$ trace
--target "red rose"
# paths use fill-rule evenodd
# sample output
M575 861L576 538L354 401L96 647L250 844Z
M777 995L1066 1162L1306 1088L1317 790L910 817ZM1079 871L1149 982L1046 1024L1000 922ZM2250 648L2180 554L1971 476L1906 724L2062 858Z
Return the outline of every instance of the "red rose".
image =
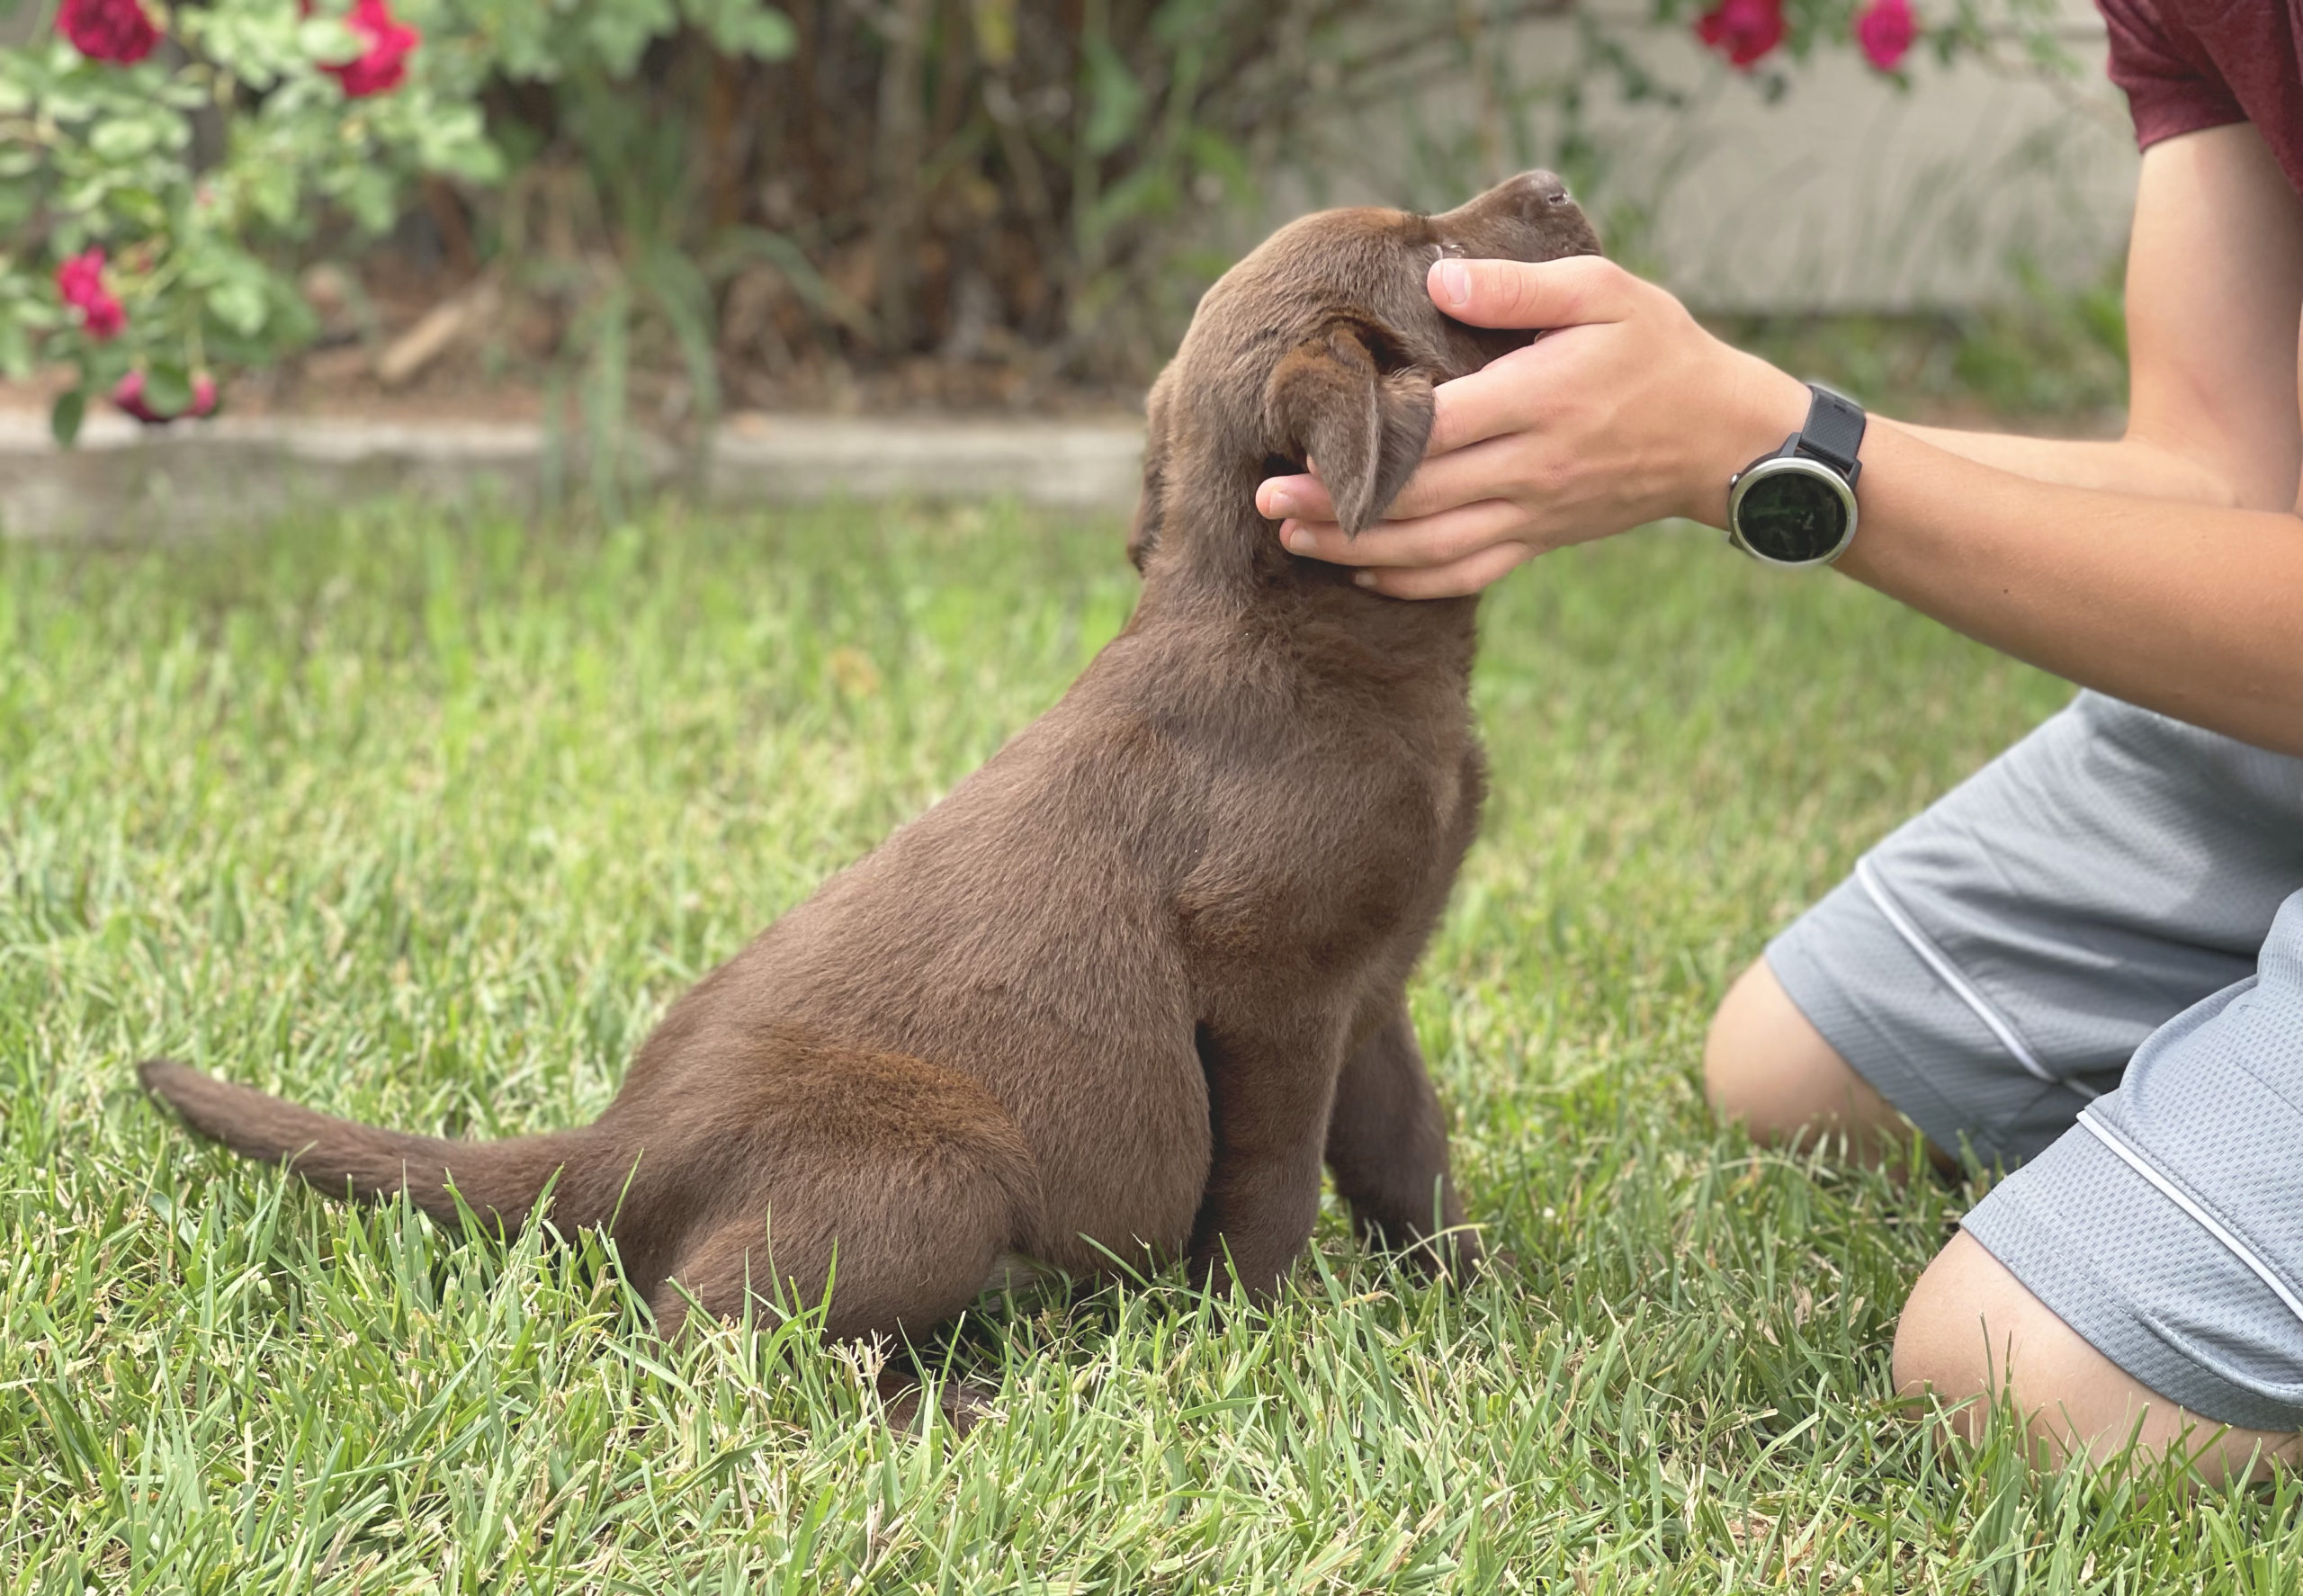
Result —
M54 281L64 303L81 310L81 325L90 336L101 342L117 336L125 327L125 312L120 301L104 289L102 279L106 256L102 247L94 247L63 262L57 268Z
M112 405L145 425L162 425L183 417L202 418L213 414L217 410L218 390L212 377L203 374L193 379L191 405L186 410L174 414L160 414L145 402L146 376L142 371L132 371L122 378L109 395Z
M1779 46L1786 34L1780 0L1723 0L1697 22L1696 33L1706 46L1724 55L1737 69L1747 69Z
M1883 72L1893 71L1915 40L1915 21L1908 0L1875 0L1854 19L1853 32L1860 49L1874 67Z
M139 0L63 0L57 19L57 27L85 57L96 60L130 64L140 60L154 49L161 36Z
M420 31L391 17L385 0L357 0L345 20L348 28L366 43L363 54L347 63L321 65L321 70L337 77L346 97L363 97L394 89L405 79L407 58L420 43Z

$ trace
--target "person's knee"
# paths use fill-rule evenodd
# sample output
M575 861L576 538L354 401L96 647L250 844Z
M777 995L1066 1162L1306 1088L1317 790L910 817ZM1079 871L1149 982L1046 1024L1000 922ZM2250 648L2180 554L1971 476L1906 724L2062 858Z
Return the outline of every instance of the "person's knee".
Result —
M1869 1138L1880 1131L1899 1138L1902 1130L1895 1111L1850 1068L1790 998L1762 958L1745 971L1723 1000L1712 1021L1704 1053L1706 1096L1718 1117L1741 1123L1760 1141L1786 1142L1813 1131L1841 1128Z
M1900 1318L1893 1354L1893 1376L1899 1395L1931 1394L1946 1407L1964 1403L1979 1412L1988 1401L2013 1396L2029 1414L2061 1415L2079 1425L2114 1389L2123 1395L2133 1382L2037 1297L2006 1266L1962 1229L1944 1246L1914 1285Z
M1752 1110L1764 1103L1769 1060L1780 1055L1780 1037L1770 1034L1780 1028L1763 987L1775 983L1763 960L1755 962L1732 985L1715 1012L1707 1036L1703 1057L1704 1082L1707 1099L1719 1117L1750 1123Z
M2190 1456L2192 1467L2209 1481L2263 1468L2272 1457L2294 1460L2299 1439L2291 1434L2226 1428L2185 1410L2127 1374L2034 1296L2008 1268L1962 1231L1940 1252L1913 1287L1899 1323L1893 1355L1893 1378L1899 1396L1932 1399L1955 1431L1971 1439L1983 1433L1994 1404L2011 1405L2022 1418L2039 1461L2051 1466L2079 1451L2106 1459L2133 1442L2146 1458L2176 1447Z
M1892 1357L1892 1376L1897 1394L1913 1398L1929 1396L1955 1413L1954 1426L1968 1436L1976 1434L1989 1399L2006 1381L2012 1340L2025 1315L2013 1309L2000 1288L2000 1276L2028 1297L1997 1261L1962 1231L1934 1260L1914 1285L1898 1323Z

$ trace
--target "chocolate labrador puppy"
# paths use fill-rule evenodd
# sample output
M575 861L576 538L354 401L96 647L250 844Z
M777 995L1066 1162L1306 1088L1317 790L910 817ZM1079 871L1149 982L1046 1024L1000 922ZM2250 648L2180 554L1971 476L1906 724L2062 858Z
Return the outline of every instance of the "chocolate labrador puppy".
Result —
M1129 544L1143 582L1134 615L1062 699L941 802L844 871L673 1004L596 1124L489 1143L444 1140L350 1123L160 1060L140 1076L198 1131L336 1195L393 1197L453 1223L458 1204L515 1227L544 1203L558 1227L602 1226L668 1335L692 1312L738 1316L749 1298L820 1303L833 1336L917 1333L959 1312L1014 1255L1080 1276L1186 1255L1197 1279L1271 1293L1313 1231L1324 1160L1367 1238L1438 1270L1477 1260L1450 1179L1444 1125L1402 995L1475 829L1484 776L1466 698L1475 601L1391 602L1283 549L1251 502L1259 478L1315 460L1349 531L1373 525L1425 452L1436 383L1473 371L1528 337L1452 323L1427 298L1426 270L1442 254L1534 260L1598 251L1593 232L1555 177L1535 173L1438 217L1367 208L1313 214L1282 229L1213 287L1151 397L1143 498Z

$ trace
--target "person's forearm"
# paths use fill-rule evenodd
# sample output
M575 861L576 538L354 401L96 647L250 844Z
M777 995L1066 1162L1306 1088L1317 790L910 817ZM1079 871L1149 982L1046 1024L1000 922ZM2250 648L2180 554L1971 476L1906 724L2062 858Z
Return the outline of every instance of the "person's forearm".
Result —
M1966 432L1896 421L1890 424L1950 453L2034 480L2162 499L2231 507L2240 502L2234 489L2206 467L2172 450L2131 435L2115 440L2072 440Z
M2303 520L2291 514L2203 507L2030 480L1938 447L1915 431L1886 424L1865 439L1859 531L1838 569L1983 641L2080 684L2276 751L2303 755Z

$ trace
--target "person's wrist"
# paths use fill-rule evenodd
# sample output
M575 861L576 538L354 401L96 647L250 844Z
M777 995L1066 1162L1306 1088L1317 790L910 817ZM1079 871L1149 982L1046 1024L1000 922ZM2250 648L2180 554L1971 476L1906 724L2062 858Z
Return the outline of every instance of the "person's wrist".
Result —
M1806 383L1754 355L1731 350L1737 366L1725 399L1716 413L1717 425L1710 446L1706 449L1699 480L1692 485L1692 518L1719 528L1725 525L1730 480L1757 458L1782 446L1783 441L1804 426L1812 397Z

